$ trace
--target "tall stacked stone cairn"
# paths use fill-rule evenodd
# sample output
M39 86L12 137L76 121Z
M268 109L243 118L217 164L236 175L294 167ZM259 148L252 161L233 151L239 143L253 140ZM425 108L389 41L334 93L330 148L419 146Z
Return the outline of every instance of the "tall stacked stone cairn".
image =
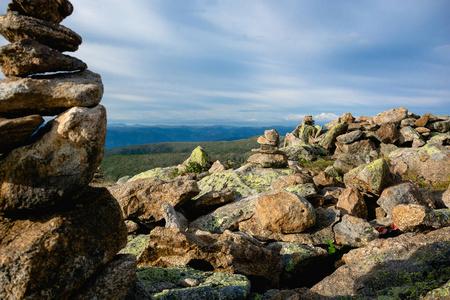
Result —
M100 103L103 93L103 84L99 75L87 70L87 65L81 60L61 53L67 51L76 51L82 41L79 35L58 23L73 12L72 4L66 0L13 0L8 7L6 15L0 15L0 33L11 43L0 48L0 65L6 78L0 81L0 299L123 299L134 282L136 268L135 257L131 255L116 255L126 244L126 230L119 205L106 189L90 187L90 183L103 157L106 128L106 110ZM42 127L45 116L57 116Z
M248 162L259 166L265 168L281 168L287 166L287 158L283 151L278 150L278 146L280 142L278 132L274 129L264 131L264 136L260 136L257 141L261 145L259 149L252 149L252 152L258 152L248 158Z

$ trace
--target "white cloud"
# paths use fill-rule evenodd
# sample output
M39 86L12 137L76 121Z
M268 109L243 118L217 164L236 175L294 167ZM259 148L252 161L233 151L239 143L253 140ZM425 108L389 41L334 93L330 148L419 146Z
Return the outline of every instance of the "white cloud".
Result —
M339 116L333 113L324 113L324 112L322 113L314 116L314 119L317 121L323 122L324 121L331 121L339 117Z

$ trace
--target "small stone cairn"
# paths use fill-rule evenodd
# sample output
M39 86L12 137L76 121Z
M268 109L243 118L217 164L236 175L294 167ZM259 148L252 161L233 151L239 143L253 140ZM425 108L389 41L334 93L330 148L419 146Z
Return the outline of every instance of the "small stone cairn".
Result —
M280 142L278 132L274 129L264 131L264 136L260 136L257 141L261 145L259 149L252 149L252 152L258 152L248 158L248 163L253 163L263 168L279 168L287 166L287 160L286 155L277 148Z
M0 64L2 71L7 78L0 81L0 299L123 299L135 281L136 264L134 255L116 255L126 244L126 230L118 202L104 189L89 186L103 157L106 128L106 109L99 104L103 94L103 84L99 75L87 70L87 65L81 60L61 53L67 51L76 51L82 41L79 35L58 23L73 12L73 5L67 0L13 0L8 7L6 15L0 15L0 33L11 43L0 48ZM43 127L43 116L57 116Z

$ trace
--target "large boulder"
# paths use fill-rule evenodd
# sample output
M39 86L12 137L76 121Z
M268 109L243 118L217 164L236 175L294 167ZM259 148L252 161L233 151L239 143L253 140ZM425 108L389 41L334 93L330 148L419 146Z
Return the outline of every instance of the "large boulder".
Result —
M362 141L358 141L351 143L344 144L339 142L336 142L336 149L334 153L334 157L338 157L342 155L359 155L364 157L367 156L376 156L376 147L372 141L368 140L360 140Z
M0 153L3 153L28 143L31 141L31 135L44 123L44 119L39 115L30 115L30 116L12 119L8 119L0 118Z
M49 0L45 1L37 0L13 0L8 6L8 11L16 12L22 15L31 16L43 20L54 23L60 23L63 19L72 14L73 10L72 4L67 0Z
M399 125L402 120L407 118L408 116L408 111L406 108L400 107L402 108L394 108L388 111L383 112L378 114L373 118L374 122L378 125L383 125L381 124L389 123Z
M302 173L296 173L291 175L281 176L274 181L270 187L274 190L285 188L296 185L309 183L313 183L313 179L309 176Z
M450 149L433 144L428 144L420 148L415 149L411 148L405 148L394 151L389 154L389 159L393 167L393 171L403 176L409 174L432 185L439 184L448 180L448 174L450 174Z
M363 137L363 131L359 130L355 130L348 133L344 134L341 135L336 138L337 142L344 144L350 144L358 140Z
M48 22L31 17L18 15L13 13L9 13L5 15L0 15L0 34L4 36L9 42L13 43L25 39L33 39L45 45L62 52L67 51L76 51L82 40L80 36L68 28L61 25Z
M46 125L43 136L34 144L14 149L5 159L0 162L0 210L8 211L24 209L28 210L52 206L61 202L69 202L81 194L86 186L91 182L103 156L106 131L106 112L104 107L100 105L93 108L87 108L75 107L68 110Z
M71 293L79 288L106 264L113 259L117 252L126 245L126 230L118 204L104 188L88 188L85 193L80 196L76 202L66 201L69 205L62 205L58 207L58 213L51 210L42 214L34 214L27 217L15 219L6 215L0 216L0 279L1 284L0 293L0 299L46 299L67 298Z
M234 274L242 274L248 276L260 284L274 287L278 286L281 269L281 258L273 251L266 248L257 241L245 235L226 231L222 234L214 234L198 231L194 233L182 233L176 228L166 228L156 227L150 234L149 243L138 259L139 266L146 266L169 267L179 265L187 265L199 269L211 271L214 270Z
M344 182L347 187L351 187L357 189L362 192L370 192L374 194L379 195L383 190L387 186L392 182L392 175L389 169L389 167L385 159L379 159L371 163L360 166L350 171L344 175Z
M85 107L92 107L98 104L102 98L103 92L103 86L100 75L87 70L82 72L69 74L59 74L56 76L44 76L29 78L9 78L0 80L0 115L6 117L17 117L38 114L45 116L49 116L61 113L74 106Z
M189 158L185 160L181 166L180 167L181 171L191 172L196 171L200 172L206 170L204 171L208 170L211 165L211 163L210 159L208 155L201 146L197 146L192 152ZM198 168L198 170L194 169Z
M292 193L290 193L284 190L279 190L279 191L260 197L256 201L256 205L255 210L256 216L264 229L274 232L287 233L298 233L303 231L315 224L315 212L313 206L307 200Z
M388 218L390 218L392 211L397 205L404 204L415 204L422 205L426 206L430 208L434 208L434 201L421 191L417 185L410 181L404 181L389 187L384 190L377 201L377 203L386 213Z
M182 205L200 192L196 180L176 179L165 181L155 178L147 178L128 182L120 185L116 185L108 188L109 192L116 198L122 208L124 219L136 218L144 222L150 222L159 221L164 218L162 211L163 205L167 203L176 208Z
M339 197L337 202L336 207L341 210L343 214L347 214L355 216L362 219L368 219L368 211L367 206L361 193L357 189L353 189L349 187L342 192Z
M303 295L304 299L346 298L371 299L419 299L427 293L444 285L450 280L450 249L449 245L450 235L450 226L425 234L416 234L410 233L387 239L378 239L371 242L365 247L353 250L344 256L344 261L348 263L343 266L314 286L308 292Z
M2 71L6 77L11 77L16 76L21 77L41 73L64 71L82 71L87 69L87 65L79 59L62 53L47 46L30 39L26 39L4 46L0 48L0 63Z
M287 166L288 164L287 160L287 156L282 153L275 154L263 153L256 153L248 158L246 162L254 164L262 168L282 168Z
M391 144L395 143L398 139L400 135L399 131L397 129L396 125L392 123L385 123L380 126L380 127L375 133L380 142L385 143L391 143Z

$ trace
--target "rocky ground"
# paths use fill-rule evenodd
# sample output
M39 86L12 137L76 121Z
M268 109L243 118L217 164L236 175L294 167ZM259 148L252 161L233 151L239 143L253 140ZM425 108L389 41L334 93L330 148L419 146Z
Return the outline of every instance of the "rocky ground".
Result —
M239 169L226 169L225 164L217 161L212 163L200 147L182 165L161 169L154 169L120 181L107 189L121 206L128 230L128 245L122 252L136 255L138 263L137 280L129 299L440 299L450 298L450 118L446 116L414 115L403 107L383 112L372 118L364 117L356 120L348 113L322 128L309 117L284 139L280 148L278 135L275 130L267 131L258 141L262 147Z

